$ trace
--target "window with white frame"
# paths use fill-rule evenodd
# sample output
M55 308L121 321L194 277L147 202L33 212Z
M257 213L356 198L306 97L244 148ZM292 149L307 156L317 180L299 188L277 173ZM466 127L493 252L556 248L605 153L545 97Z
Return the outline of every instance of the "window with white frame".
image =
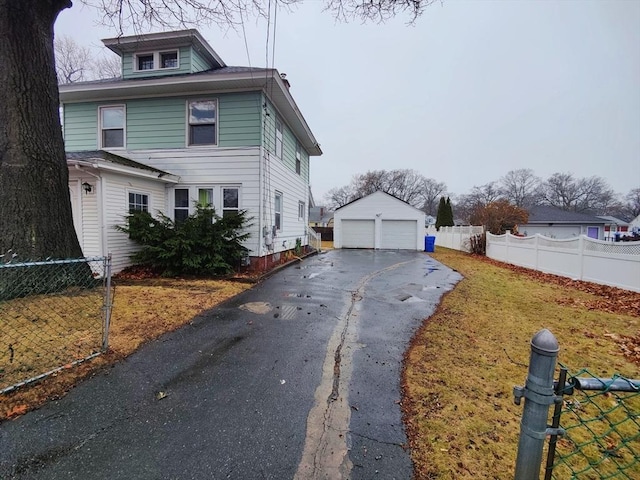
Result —
M160 69L170 69L179 67L178 58L178 51L170 51L168 52L160 52L159 56L160 58Z
M222 190L222 216L225 217L232 215L237 215L239 211L239 189L236 187L223 187Z
M295 168L296 174L300 175L301 173L301 148L300 144L296 141L295 163Z
M99 108L100 138L100 148L123 148L125 145L125 108L123 104L116 106L104 106Z
M174 69L179 68L179 55L178 50L173 50L169 51L153 52L135 54L135 71L146 71L170 69Z
M150 70L154 70L155 66L154 60L154 56L153 52L148 54L140 54L136 55L136 69L139 71Z
M298 218L303 221L305 217L305 203L301 201L299 201L298 208Z
M275 153L276 157L282 159L283 155L283 125L280 119L276 117L275 126Z
M198 203L203 207L209 208L213 208L213 188L198 188Z
M283 197L281 192L275 192L274 207L274 224L277 230L282 230L282 217Z
M129 213L133 213L136 211L141 211L148 212L149 204L149 198L148 194L129 192L128 197L128 207Z
M188 145L192 146L197 145L217 145L217 124L216 120L217 116L217 100L198 100L188 102Z
M189 188L176 188L174 191L174 221L177 223L181 222L185 220L189 217Z

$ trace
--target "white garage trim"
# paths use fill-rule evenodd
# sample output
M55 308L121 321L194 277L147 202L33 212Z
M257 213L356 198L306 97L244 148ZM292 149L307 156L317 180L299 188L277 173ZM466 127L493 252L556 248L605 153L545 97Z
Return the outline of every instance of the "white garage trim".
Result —
M342 220L341 224L342 230L342 248L375 248L375 220L351 220Z
M416 239L418 222L414 220L383 220L381 226L381 249L388 249L416 250Z

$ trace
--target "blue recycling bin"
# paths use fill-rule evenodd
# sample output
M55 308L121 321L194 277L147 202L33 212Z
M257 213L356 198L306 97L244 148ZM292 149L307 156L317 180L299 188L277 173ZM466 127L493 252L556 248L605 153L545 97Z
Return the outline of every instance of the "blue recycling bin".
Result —
M425 252L429 252L433 253L435 250L435 243L436 237L434 236L425 236Z

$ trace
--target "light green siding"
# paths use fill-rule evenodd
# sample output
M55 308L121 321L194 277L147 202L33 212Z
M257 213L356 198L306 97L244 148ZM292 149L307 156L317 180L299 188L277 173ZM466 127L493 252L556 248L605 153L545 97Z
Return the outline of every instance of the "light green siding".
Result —
M98 105L94 103L85 103L81 104L70 104L64 105L63 111L64 119L64 125L65 147L67 151L96 150L97 146Z
M191 52L191 71L192 73L209 70L211 66L197 51L192 49Z
M123 57L123 78L127 79L145 77L150 77L172 75L188 73L192 73L192 56L191 47L181 47L178 54L179 60L179 68L175 69L167 69L136 71L135 68L135 53L126 53ZM152 52L139 52L142 53L154 53ZM171 49L167 49L169 52Z
M218 118L219 122L219 146L224 147L249 146L259 146L261 138L261 94L258 92L243 93L220 95L218 98L219 112Z
M283 163L290 171L295 172L295 165L296 139L294 135L280 116L283 126ZM265 125L264 132L263 145L266 151L275 154L275 120L278 116L271 103L267 99L267 114L264 121ZM308 182L310 173L309 156L301 145L301 178ZM263 96L263 103L265 101Z
M127 101L127 150L162 148L183 148L185 144L186 120L185 107L185 100L178 98L164 98L160 99L144 99Z
M90 150L98 148L98 106L103 105L126 104L126 150L185 148L187 131L186 120L187 100L192 99L218 98L218 134L220 147L234 147L259 146L261 139L261 94L257 92L249 92L206 96L157 98L130 100L120 102L98 103L68 104L64 106L65 144L67 151Z

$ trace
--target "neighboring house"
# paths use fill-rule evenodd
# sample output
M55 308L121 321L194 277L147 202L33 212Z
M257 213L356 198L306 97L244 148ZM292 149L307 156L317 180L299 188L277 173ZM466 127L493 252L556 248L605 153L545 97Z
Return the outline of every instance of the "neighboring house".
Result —
M536 206L530 208L528 222L525 224L518 225L518 233L528 236L532 236L536 234L540 234L547 237L559 239L577 237L581 235L585 235L591 238L603 240L606 221L601 218L592 215L562 210L554 207L544 206Z
M639 215L629 222L630 230L632 234L640 234L640 215Z
M310 227L333 227L334 220L333 219L334 214L326 207L311 207L309 210L309 218L308 222Z
M604 240L613 241L619 240L622 237L631 235L629 227L629 223L615 217L609 216L599 216L597 217L603 219L606 223L604 227Z
M424 212L393 196L382 191L378 191L374 193L356 200L337 209L334 213L334 248L400 249L413 250L422 250L424 246L424 234L425 216Z
M306 246L309 193L310 156L322 155L321 149L289 91L289 81L274 69L227 66L195 29L103 40L104 44L122 58L123 78L61 85L60 96L63 112L64 137L70 175L70 187L75 225L85 256L113 254L115 272L129 265L128 257L136 247L125 234L116 230L130 211L143 209L155 215L160 211L179 222L194 212L197 203L212 205L220 216L246 210L251 218L250 237L245 243L251 257L257 258L294 247L298 237Z

